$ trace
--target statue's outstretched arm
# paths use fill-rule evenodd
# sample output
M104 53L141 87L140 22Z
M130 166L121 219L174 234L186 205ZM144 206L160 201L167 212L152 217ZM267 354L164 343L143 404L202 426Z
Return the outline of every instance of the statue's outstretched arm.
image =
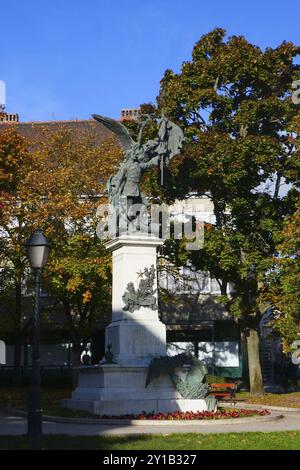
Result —
M153 157L147 162L141 163L140 165L143 171L144 170L145 170L152 167L157 166L160 164L161 157L162 156L158 155L154 157Z

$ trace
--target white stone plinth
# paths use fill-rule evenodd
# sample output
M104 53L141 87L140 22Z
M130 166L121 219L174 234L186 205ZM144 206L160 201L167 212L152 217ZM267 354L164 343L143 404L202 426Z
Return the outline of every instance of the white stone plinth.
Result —
M106 347L111 344L115 363L121 364L148 365L152 358L166 355L166 326L158 319L158 310L142 307L134 312L124 311L124 303L122 297L126 290L128 283L132 282L137 290L141 279L140 274L153 265L156 271L157 247L163 244L161 239L150 236L142 236L124 235L107 243L106 248L112 252L113 260L112 317L112 321L106 329ZM154 295L157 300L157 281L155 278L154 289Z
M97 415L102 415L119 416L129 414L139 414L143 412L150 413L181 411L207 411L207 406L205 400L201 399L183 399L179 393L175 389L168 376L164 374L155 380L145 389L145 385L147 374L147 367L134 365L128 366L112 365L94 366L84 366L79 369L79 379L78 386L72 395L72 399L62 401L64 406L73 409L85 410Z

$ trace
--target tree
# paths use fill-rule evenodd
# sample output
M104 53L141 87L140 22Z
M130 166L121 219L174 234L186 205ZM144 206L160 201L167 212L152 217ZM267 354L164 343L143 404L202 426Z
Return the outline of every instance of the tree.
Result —
M22 331L22 286L28 276L28 264L24 251L24 244L35 228L42 227L52 246L47 269L44 274L44 280L57 298L63 302L69 329L74 340L74 349L78 359L78 330L83 334L96 315L101 315L108 305L109 260L100 241L95 239L96 209L104 195L104 189L107 178L121 157L121 153L114 140L108 140L98 147L95 134L89 132L75 135L63 127L54 133L46 129L36 142L30 141L30 152L27 142L13 130L9 130L1 136L0 145L3 165L2 179L3 187L0 200L0 224L1 228L0 253L2 264L6 269L6 273L11 273L16 294L15 320L14 331ZM20 366L20 347L24 336L20 334L15 349L15 368ZM6 162L11 161L12 169Z
M111 312L111 257L105 248L102 241L97 238L94 224L92 224L90 232L86 230L82 231L76 230L65 239L55 242L55 251L46 267L45 278L48 292L52 295L56 302L59 301L63 305L66 323L72 341L73 365L79 365L82 351L91 337L98 324L107 321Z
M1 275L2 320L3 326L2 331L10 332L15 344L14 355L15 381L18 381L21 359L21 349L28 322L25 322L22 313L22 284L27 264L24 254L24 243L32 229L32 222L24 223L26 216L26 209L24 209L23 201L18 189L26 177L32 163L32 158L28 148L28 142L11 129L0 135L0 249Z
M273 259L274 263L267 277L265 288L261 295L262 302L266 302L274 310L274 319L273 326L280 336L283 343L283 351L289 352L294 341L300 339L300 297L299 299L300 286L300 198L299 198L296 211L285 220L282 231L278 235L278 243L277 247L278 255Z
M293 62L300 49L290 42L284 42L275 49L268 48L264 51L248 42L241 36L234 36L225 40L225 30L218 28L199 39L194 48L191 61L184 62L180 74L167 69L162 80L158 101L158 109L183 128L186 135L185 149L178 158L173 159L165 186L161 189L156 183L156 177L150 177L148 185L151 189L153 197L171 201L188 197L189 193L208 196L214 204L215 224L206 226L203 250L186 253L178 242L168 246L168 256L178 263L192 263L196 269L207 270L219 281L222 293L221 300L240 325L247 338L250 385L251 393L258 393L263 390L262 377L259 357L259 324L262 314L259 308L259 293L272 256L276 250L274 236L281 226L285 215L294 209L298 170L295 155L296 138L292 128L292 121L300 112L291 99L292 82L299 77L299 66ZM282 182L292 183L294 187L283 197L279 196ZM235 283L235 293L227 294L227 282Z

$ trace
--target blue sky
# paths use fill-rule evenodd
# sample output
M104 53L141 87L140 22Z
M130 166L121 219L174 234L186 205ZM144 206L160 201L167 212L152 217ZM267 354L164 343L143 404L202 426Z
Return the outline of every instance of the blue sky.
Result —
M212 0L208 1L194 0L50 0L16 0L9 2L1 2L0 78L6 82L7 92L7 112L19 112L21 121L59 119L87 119L93 112L117 118L122 107L135 107L144 102L154 102L159 90L159 83L165 69L170 68L178 72L182 61L190 59L193 45L201 36L215 27L224 27L229 35L242 34L250 41L264 47L269 46L274 47L284 40L290 40L299 44L300 3L295 0L254 0L246 2L235 0L228 1Z

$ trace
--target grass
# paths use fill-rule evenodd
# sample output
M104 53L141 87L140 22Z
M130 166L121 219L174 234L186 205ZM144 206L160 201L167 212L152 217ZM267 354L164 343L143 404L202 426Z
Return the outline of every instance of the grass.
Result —
M52 450L70 450L74 449L87 450L300 450L300 431L286 432L260 433L255 432L243 433L209 434L198 434L194 433L182 434L146 435L106 436L79 436L49 435L42 438L41 449ZM17 450L28 449L28 439L24 436L0 436L0 450Z
M236 394L237 400L240 400L245 403L257 404L261 405L270 406L277 406L293 408L300 408L300 391L295 392L285 393L279 393L275 394L271 393L267 393L262 395L257 395L259 396L252 395L248 392L240 392Z

